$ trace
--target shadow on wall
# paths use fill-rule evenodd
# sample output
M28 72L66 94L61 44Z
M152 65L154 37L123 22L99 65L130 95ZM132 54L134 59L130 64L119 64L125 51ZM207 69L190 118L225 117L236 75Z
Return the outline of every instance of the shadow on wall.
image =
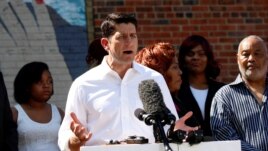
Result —
M72 79L74 79L81 74L87 70L87 67L85 59L87 53L88 43L87 36L86 25L83 26L73 25L69 23L62 17L51 7L45 4L37 4L34 0L33 2L13 1L0 1L0 11L2 11L0 14L0 29L3 29L0 32L4 34L5 38L1 43L3 48L12 47L25 47L25 49L30 48L38 48L39 55L42 55L42 51L46 51L48 48L47 47L52 48L60 53L63 57L68 69ZM40 45L40 41L47 41ZM4 42L8 40L8 43Z

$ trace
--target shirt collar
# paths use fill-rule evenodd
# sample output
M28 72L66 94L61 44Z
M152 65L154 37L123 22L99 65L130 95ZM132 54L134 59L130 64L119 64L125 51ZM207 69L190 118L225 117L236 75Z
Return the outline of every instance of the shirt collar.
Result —
M108 72L112 70L108 64L106 60L107 60L107 56L104 56L102 61L101 64L101 66L105 69L102 71L108 71Z
M139 73L143 73L143 69L144 70L141 64L140 64L135 61L133 61L132 64L132 68L129 69L132 69L138 72ZM104 56L104 57L101 63L101 67L102 65L104 69L104 71L109 71L107 72L113 71L108 64L106 60L107 60L107 56Z
M235 80L235 82L234 80L231 84L230 82L230 85L237 85L244 82L243 81L243 80L240 74L238 74Z
M135 61L133 61L133 69L137 71L139 73L143 73L144 69L142 66L144 66L140 64Z
M244 82L241 76L241 74L238 74L235 80L235 82L234 80L231 84L230 82L230 85L237 85ZM268 76L266 76L266 86L268 83Z

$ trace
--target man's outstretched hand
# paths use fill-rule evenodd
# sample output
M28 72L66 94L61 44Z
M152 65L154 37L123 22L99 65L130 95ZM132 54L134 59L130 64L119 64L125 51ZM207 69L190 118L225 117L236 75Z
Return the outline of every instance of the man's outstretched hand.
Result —
M185 123L185 121L191 117L193 113L194 112L188 111L190 112L186 112L188 113L186 114L178 120L177 120L175 124L174 131L179 130L177 129L182 130L188 132L198 130L199 128L198 126L194 127L187 126Z
M80 146L84 145L86 141L87 141L91 138L92 134L91 132L87 130L87 128L83 126L81 122L80 122L75 114L75 113L71 112L73 113L70 113L71 119L72 117L72 123L71 121L70 127L73 132L75 135L75 136L70 138L69 143L69 148L73 151L78 151L80 150Z

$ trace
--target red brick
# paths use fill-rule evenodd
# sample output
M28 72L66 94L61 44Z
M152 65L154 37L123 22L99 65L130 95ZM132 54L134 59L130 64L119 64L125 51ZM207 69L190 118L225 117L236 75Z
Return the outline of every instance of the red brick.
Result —
M207 23L207 20L205 19L192 19L191 21L190 19L190 24L202 24L200 25L205 24Z
M157 30L157 33L160 29L160 27L150 26L144 26L142 30L144 31L151 32L156 32Z
M140 7L136 7L135 11L136 10L138 12L149 12L153 11L153 8L148 6L146 7L142 6Z
M205 25L200 25L200 30L211 31L215 31L219 28L215 25L211 25L203 24Z
M245 21L241 18L229 18L228 20L227 18L227 23L230 24L243 24L244 22Z
M225 7L228 9L225 11L237 12L246 11L246 6L244 5L232 5L228 7Z
M210 5L217 4L219 3L215 0L199 0L199 3L202 5L206 4L205 5L209 4Z
M188 24L188 20L186 19L173 19L169 22L171 22L171 24L180 25L187 25Z
M144 4L144 1L142 0L125 0L125 5L128 6L132 6L139 5L137 6L142 5ZM96 1L101 1L99 0L98 0ZM106 1L107 0L105 0L105 1Z
M160 38L167 37L171 37L170 33L166 32L155 32L154 34L153 32L153 37L162 37Z
M222 31L214 31L210 32L209 36L221 37L225 37L227 34L226 32Z
M161 27L161 31L170 31L172 34L172 32L176 32L180 30L180 27L177 25L168 25L170 26L165 26Z
M235 25L221 25L220 27L219 25L219 30L228 31L236 31L237 29Z
M267 30L268 28L268 26L266 25L260 24L262 25L255 25L255 29L258 30Z
M232 44L235 40L235 38L219 38L219 42L222 43L228 43ZM225 52L223 53L227 53L229 52Z
M134 7L126 7L124 6L122 7L123 6L119 7L116 8L117 12L134 12L135 11Z
M192 11L208 11L209 10L208 6L203 6L197 5L196 7L196 5L192 7Z
M210 24L214 24L225 25L226 23L226 19L218 18L210 18L212 19L208 19L208 23Z
M195 31L199 30L199 27L194 25L186 25L188 26L184 26L183 25L182 30L187 31Z

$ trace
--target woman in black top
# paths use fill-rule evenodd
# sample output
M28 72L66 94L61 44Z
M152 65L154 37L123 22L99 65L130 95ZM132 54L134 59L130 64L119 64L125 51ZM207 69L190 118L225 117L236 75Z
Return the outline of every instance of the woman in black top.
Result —
M175 99L174 100L178 110L179 118L189 111L193 111L193 116L185 122L190 126L195 126L199 125L204 132L204 136L211 136L210 121L210 111L212 99L219 88L220 89L225 83L217 82L216 78L220 73L220 69L218 64L214 58L213 52L211 47L208 41L204 37L197 35L192 35L185 39L182 43L179 50L179 61L180 67L182 71L182 84L177 96L172 95Z

